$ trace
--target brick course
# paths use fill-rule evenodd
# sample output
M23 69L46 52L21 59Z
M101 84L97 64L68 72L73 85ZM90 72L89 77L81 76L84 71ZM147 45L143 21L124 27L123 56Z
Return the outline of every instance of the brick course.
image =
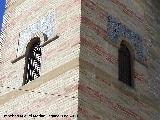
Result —
M0 119L15 120L19 120L22 118L16 117L8 117L4 118L5 114L11 115L12 114L43 114L48 115L44 118L35 118L48 120L52 119L63 120L160 120L159 86L160 74L159 67L159 45L157 32L159 29L159 23L153 22L153 19L158 20L158 18L151 12L154 7L154 11L159 11L154 2L148 2L145 0L138 1L118 0L7 0L2 32L3 31L0 42L0 113ZM42 18L47 15L49 11L53 12L54 18L52 25L46 23L53 32L52 33L47 40L52 40L56 35L58 38L42 47L42 58L41 77L40 77L24 86L22 86L25 63L25 54L21 53L22 56L18 58L17 54L18 42L21 36L21 33L27 29L31 33L34 34L31 26L43 22ZM128 41L131 47L137 47L138 44L130 44L130 37L119 37L115 44L108 34L108 16L115 18L118 23L125 26L125 30L129 30L137 34L142 38L143 46L138 46L144 49L143 61L137 60L135 48L132 52L133 58L133 70L134 88L131 88L118 81L118 51L120 43L123 40ZM61 117L55 118L51 118L50 114L78 115L79 116L63 118ZM39 26L38 31L44 37L40 27ZM34 119L28 116L25 120ZM26 39L27 38L30 33L26 32ZM22 38L22 43L25 42ZM126 34L131 32L125 32Z

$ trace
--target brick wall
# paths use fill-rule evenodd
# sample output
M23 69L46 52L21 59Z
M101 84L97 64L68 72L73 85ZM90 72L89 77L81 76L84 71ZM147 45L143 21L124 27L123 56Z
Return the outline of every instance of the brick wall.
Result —
M6 1L6 8L4 17L3 30L4 35L2 44L3 44L1 51L2 53L2 60L0 74L0 102L0 119L12 120L14 119L18 120L23 118L15 117L4 117L4 115L20 114L27 115L33 114L36 115L42 114L46 115L45 118L38 117L35 119L44 119L48 120L53 119L59 119L72 120L77 118L78 104L78 92L79 70L78 63L79 65L80 39L80 7L81 3L80 0L60 0L56 1L50 0L20 0L16 1ZM24 69L25 61L25 57L20 57L25 54L25 49L27 42L29 42L32 35L36 35L37 32L46 34L48 38L48 41L58 36L58 38L43 47L42 48L42 58L41 73L41 77L31 82L26 85L22 86L23 80ZM69 117L61 117L53 118L48 115L69 115ZM26 116L25 120L34 119L30 116ZM43 39L44 36L37 36L39 37ZM51 20L47 22L48 18Z
M149 26L145 20L145 11L144 7L146 3L143 1L111 0L82 0L82 12L81 35L80 62L79 104L78 106L79 108L79 120L145 120L156 120L160 119L159 112L159 103L153 95L152 90L150 84L155 77L156 76L149 76L150 69L148 50L149 39L147 30ZM134 57L133 66L133 72L134 88L131 88L118 81L118 50L120 43L123 40L127 41L133 49L132 49L131 53ZM154 82L153 86L157 86ZM150 74L153 74L154 69ZM158 86L156 89L158 90Z
M160 90L159 92L160 85L159 83L160 79L159 72L160 74L159 65L160 67L159 60L160 59L159 52L159 44L160 46L159 37L159 33L160 27L159 22L160 22L159 18L159 14L160 8L159 9L160 2L157 0L153 1L146 1L145 12L146 10L145 15L146 15L145 18L148 25L147 34L148 32L147 36L149 40L148 48L149 62L149 72L150 80L149 85L150 83L150 89L151 95L157 99L158 101L160 98Z
M159 93L159 53L158 55L159 48L158 35L159 25L158 23L159 17L157 17L158 12L157 1L154 2L142 0L141 1L135 0L133 1L123 0L60 0L7 0L3 26L3 35L1 51L0 76L0 119L12 120L13 119L22 119L18 117L4 117L4 115L21 114L26 115L35 114L46 114L45 118L38 117L35 119L53 119L50 114L71 115L66 118L59 117L56 119L74 120L72 119L87 120L160 120ZM42 47L42 58L41 77L40 77L24 86L22 86L23 80L25 60L25 52L26 44L30 41L32 37L37 35L41 38L42 44L44 38L43 33L48 36L48 40L57 39ZM133 64L133 72L134 88L131 88L118 81L118 49L122 40L128 41L132 49L131 53L134 59ZM23 119L34 119L30 115ZM152 9L156 12L153 15Z

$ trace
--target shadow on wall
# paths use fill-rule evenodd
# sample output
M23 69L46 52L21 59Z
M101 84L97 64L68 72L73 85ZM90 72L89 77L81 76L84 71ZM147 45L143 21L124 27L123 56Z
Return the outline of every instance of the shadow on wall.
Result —
M160 1L158 0L152 0L153 5L158 9L160 10Z
M152 9L153 12L157 23L160 24L160 0L152 0L152 6L153 4Z

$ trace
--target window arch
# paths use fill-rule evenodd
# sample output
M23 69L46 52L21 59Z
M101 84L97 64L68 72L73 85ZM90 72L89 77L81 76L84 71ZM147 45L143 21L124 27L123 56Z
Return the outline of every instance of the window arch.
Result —
M119 81L120 81L128 85L129 86L133 87L133 83L132 72L133 70L132 69L133 63L131 62L133 62L130 50L129 49L124 41L122 41L120 45L120 47L118 51L118 77Z
M23 85L27 84L28 82L33 80L39 77L40 77L40 73L41 61L41 54L42 56L40 42L40 38L36 37L32 39L28 44L26 50L25 66L24 75L24 80Z

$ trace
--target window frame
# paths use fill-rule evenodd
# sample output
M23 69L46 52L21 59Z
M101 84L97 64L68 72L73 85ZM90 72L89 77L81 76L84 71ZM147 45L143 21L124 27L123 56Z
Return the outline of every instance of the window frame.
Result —
M23 85L27 84L29 81L33 81L31 80L27 80L27 78L28 70L27 72L28 68L27 70L28 64L28 59L32 56L30 55L34 53L30 53L34 51L33 50L34 45L38 44L40 47L40 44L41 42L39 37L34 37L34 39L33 37L27 45L25 55L25 64L24 68L23 81ZM41 51L41 59L42 57L42 49ZM40 74L40 69L39 71L39 76ZM40 63L40 67L41 69L41 65Z
M134 84L133 73L133 69L134 55L134 50L133 49L127 41L123 40L122 40L119 45L118 52L118 80L128 86L134 88ZM120 59L119 61L120 57L120 50L122 46L122 45L126 47L127 50L128 48L129 58L130 56L129 60L130 64L129 66L130 66L129 70L130 68L130 73L129 77L130 75L130 80L121 80L120 76L121 76L120 74L122 74L122 76L124 75L123 74L120 70L121 69L120 66L121 68L120 63ZM125 67L124 69L126 69ZM124 78L124 77L121 77L123 78Z

